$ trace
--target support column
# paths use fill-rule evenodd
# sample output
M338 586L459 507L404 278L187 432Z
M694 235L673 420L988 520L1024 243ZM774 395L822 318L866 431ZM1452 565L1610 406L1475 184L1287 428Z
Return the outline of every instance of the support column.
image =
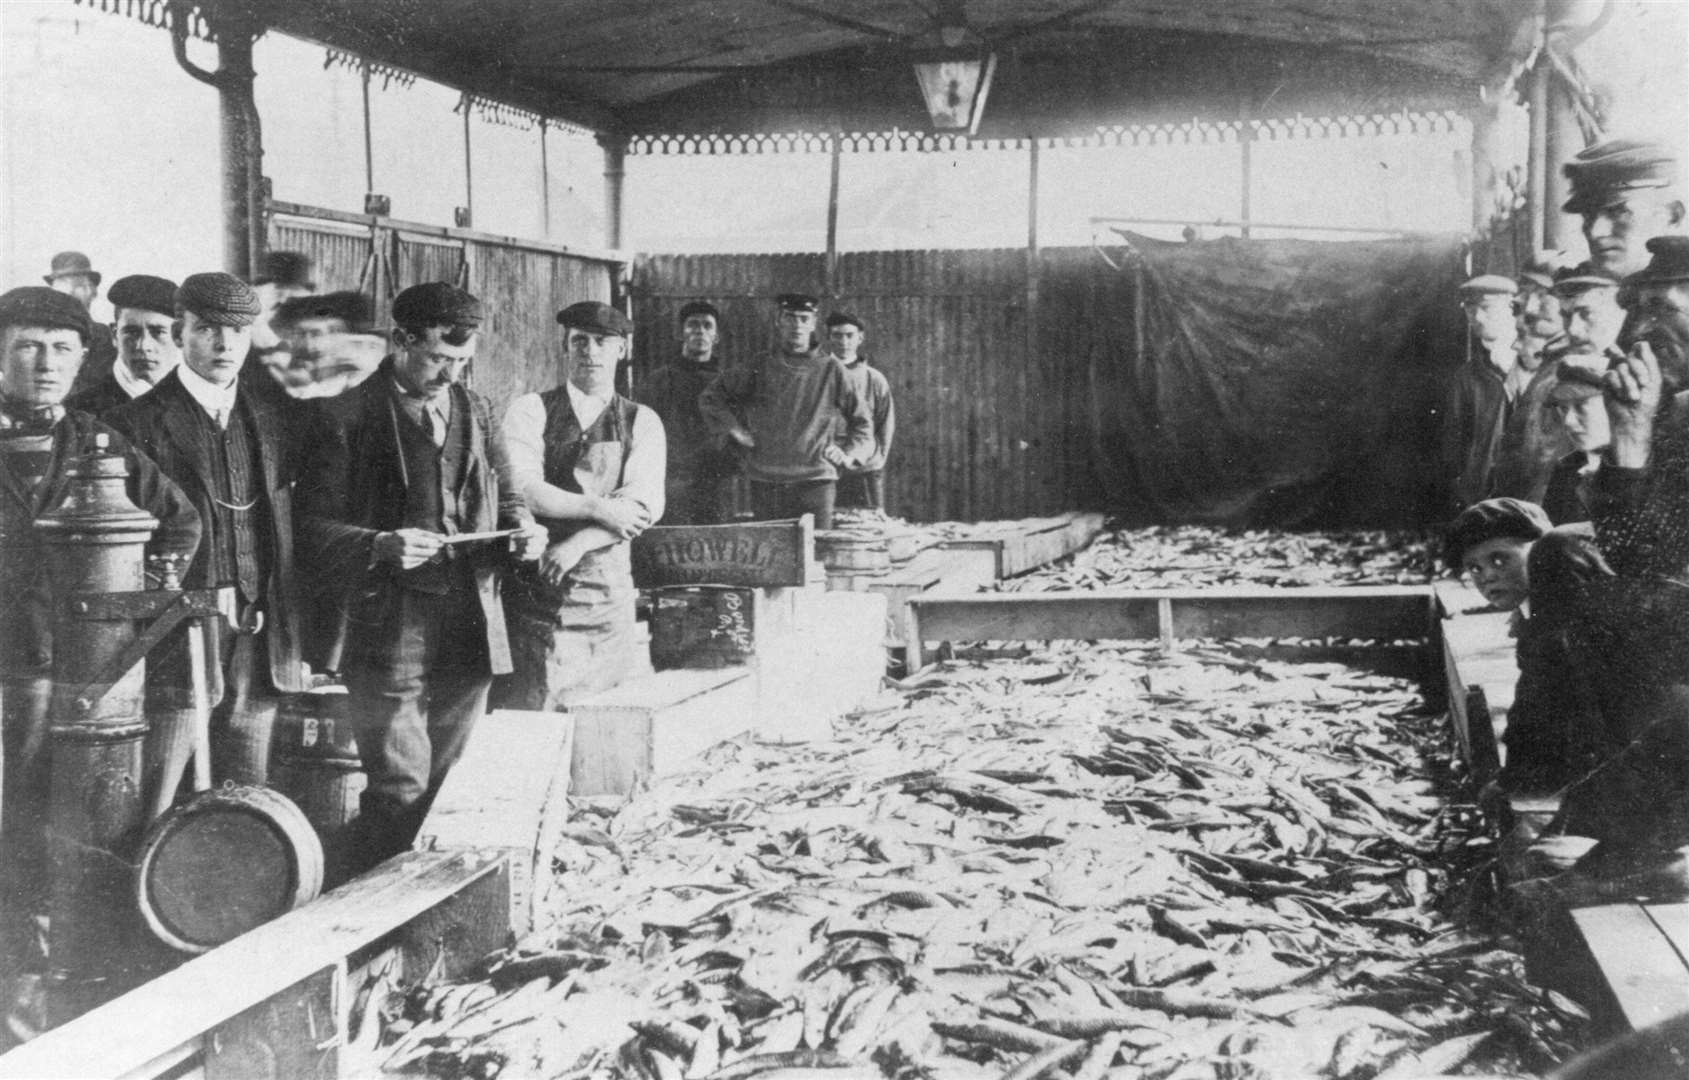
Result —
M542 195L542 236L548 239L552 236L552 226L549 172L549 157L547 137L548 121L542 116L539 122Z
M606 182L606 237L609 248L618 250L623 246L624 234L623 207L625 174L626 138L619 135L601 135L598 140L604 151L606 167L604 174Z
M241 3L226 3L206 11L217 42L219 65L215 73L196 66L187 58L188 5L173 5L172 44L176 61L189 75L215 88L219 92L224 264L229 273L248 279L254 275L265 248L264 200L262 186L262 141L260 124L253 91L255 76L252 58L253 41L262 26Z
M465 201L463 212L455 223L459 228L473 228L473 177L471 132L473 108L473 98L466 93L463 98L463 147L465 174Z
M1246 99L1240 112L1239 138L1240 146L1240 209L1241 237L1246 240L1251 238L1252 234L1253 145L1255 138L1252 122L1253 110L1250 102Z
M1481 101L1469 114L1472 130L1470 153L1471 157L1471 226L1474 237L1483 235L1489 227L1495 210L1498 185L1498 176L1496 168L1499 100L1492 96Z
M1570 89L1557 75L1549 85L1545 128L1544 247L1558 250L1583 251L1580 220L1563 212L1561 208L1570 195L1570 184L1563 171L1563 166L1585 147Z
M1548 161L1547 157L1548 103L1552 73L1549 65L1539 58L1528 77L1529 136L1527 174L1527 202L1529 218L1529 241L1533 251L1545 247Z
M836 294L838 253L837 243L843 136L841 131L835 131L830 140L830 171L825 243L825 291L830 299Z

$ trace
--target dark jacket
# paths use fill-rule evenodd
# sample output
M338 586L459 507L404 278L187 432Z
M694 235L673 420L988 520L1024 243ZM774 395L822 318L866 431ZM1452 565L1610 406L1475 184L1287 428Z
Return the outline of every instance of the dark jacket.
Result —
M289 693L309 689L300 664L302 648L297 578L294 567L294 542L292 444L285 417L273 403L242 390L240 397L253 419L264 495L270 510L263 525L270 558L268 580L264 582L265 621L272 680L277 690ZM112 411L107 417L183 489L198 511L202 523L214 521L212 463L192 435L204 411L182 384L178 370L170 372L151 391ZM209 544L203 545L184 577L185 588L211 587Z
M391 607L394 591L404 587L396 567L372 563L372 544L377 533L404 528L408 485L398 425L404 421L394 397L393 357L388 357L372 377L338 397L310 400L303 431L298 490L300 551L323 586L308 657L330 670L340 669L351 626L383 635L381 642L359 642L363 649L399 649L400 628L383 624L378 612ZM456 494L458 502L457 532L480 532L521 526L534 521L520 494L512 486L501 430L486 400L460 385L452 386L453 406L470 420L469 453ZM486 626L488 650L493 675L509 673L511 665L500 591L499 570L509 562L505 543L479 545L464 554L471 562Z
M84 412L97 417L104 417L108 412L133 400L120 386L115 375L110 373L89 388L66 399L66 408Z
M130 469L126 489L131 501L157 518L160 524L147 547L150 555L191 556L197 548L201 529L199 518L187 496L145 456L137 453L122 435L88 414L69 410L53 430L51 457L43 483L32 491L0 463L0 598L0 667L9 672L48 671L51 665L51 593L46 552L32 523L58 505L70 487L69 467L77 457L95 450L95 435L107 434L112 448L125 454Z
M1494 495L1496 459L1511 412L1505 389L1506 376L1495 368L1481 348L1475 348L1475 354L1470 362L1453 374L1448 392L1443 431L1443 467L1452 484L1453 514Z

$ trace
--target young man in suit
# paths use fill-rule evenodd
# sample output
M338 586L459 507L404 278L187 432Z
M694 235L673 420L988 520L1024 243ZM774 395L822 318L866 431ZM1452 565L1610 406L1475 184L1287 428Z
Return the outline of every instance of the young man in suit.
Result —
M368 779L356 832L354 862L372 865L409 847L448 771L460 756L486 704L493 677L512 670L498 578L511 560L538 560L547 541L512 481L500 427L487 402L462 382L476 349L482 307L476 297L443 282L408 287L392 303L394 351L370 378L343 394L310 403L298 482L302 547L326 585L322 639L313 642L312 662L343 674L349 689L359 750ZM496 532L510 535L459 543L454 536Z

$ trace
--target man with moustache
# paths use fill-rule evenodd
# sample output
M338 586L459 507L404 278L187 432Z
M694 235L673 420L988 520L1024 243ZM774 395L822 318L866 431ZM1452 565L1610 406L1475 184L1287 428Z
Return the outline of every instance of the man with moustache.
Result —
M47 727L53 663L53 591L46 548L33 526L37 518L59 505L70 489L70 469L81 456L95 452L101 438L128 462L128 498L160 522L148 545L148 554L185 564L197 549L201 528L195 509L181 491L119 433L87 413L67 411L62 404L86 355L89 320L85 309L71 297L40 285L0 294L0 598L0 738L3 742L4 777L0 790L0 979L41 962L35 948L34 916L45 911L47 878L44 831L48 808L51 745Z
M616 368L626 356L631 326L621 311L602 303L581 301L556 314L565 336L568 371L565 384L544 393L526 395L513 402L504 421L513 474L531 512L549 531L549 543L537 566L519 569L507 593L514 670L499 690L501 702L513 708L562 711L583 697L617 684L633 672L636 660L635 599L628 542L664 514L666 444L664 425L655 412L615 393Z
M873 451L873 422L865 401L854 392L840 362L814 341L818 300L812 296L790 293L777 296L776 348L745 367L726 372L707 388L699 401L711 425L747 450L746 469L751 485L753 511L760 520L788 519L811 513L816 528L831 528L839 469L868 460Z
M220 590L222 613L213 662L219 666L222 699L213 701L211 772L217 781L262 784L267 780L270 741L281 693L306 690L294 561L291 438L285 419L266 396L250 392L241 377L259 304L252 287L226 273L198 273L185 279L175 293L174 337L183 352L182 362L148 393L110 412L109 421L141 447L192 500L204 524L204 542L182 579L185 588ZM185 627L176 633L155 667L149 688L159 759L149 761L148 776L154 811L168 806L192 744L193 714Z
M174 339L174 301L177 285L171 280L150 275L129 275L114 282L107 295L114 308L114 322L111 328L118 356L109 373L87 389L68 398L65 406L99 416L149 391L181 361L181 351Z
M682 335L681 354L643 378L634 395L660 418L668 442L663 522L667 525L714 525L729 518L730 484L740 465L730 440L707 424L698 402L702 393L723 371L718 353L720 313L709 301L693 300L680 307L679 318Z
M449 769L456 763L485 707L493 677L511 670L499 579L513 558L531 562L544 552L546 532L535 523L512 480L500 426L487 401L462 382L475 353L483 309L477 297L446 283L413 285L396 296L392 308L394 350L368 380L338 396L308 403L297 491L302 551L326 586L320 599L330 605L309 653L314 666L344 674L367 781L351 845L354 862L370 866L409 847ZM454 537L487 533L501 535L462 542Z

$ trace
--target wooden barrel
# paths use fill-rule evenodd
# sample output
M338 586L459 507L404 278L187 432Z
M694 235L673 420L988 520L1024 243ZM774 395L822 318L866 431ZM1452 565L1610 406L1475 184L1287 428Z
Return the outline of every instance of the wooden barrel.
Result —
M183 952L203 953L310 900L321 891L323 872L323 849L304 814L285 796L269 788L230 784L199 794L160 817L149 830L142 848L136 880L138 905L148 926L166 944Z
M814 538L817 558L823 562L829 573L865 577L882 576L890 572L891 561L886 539L879 534L837 530L815 531Z
M286 695L279 709L272 750L272 786L283 792L298 805L326 843L358 814L360 794L366 786L349 707L349 696L342 687L328 687L308 692Z

